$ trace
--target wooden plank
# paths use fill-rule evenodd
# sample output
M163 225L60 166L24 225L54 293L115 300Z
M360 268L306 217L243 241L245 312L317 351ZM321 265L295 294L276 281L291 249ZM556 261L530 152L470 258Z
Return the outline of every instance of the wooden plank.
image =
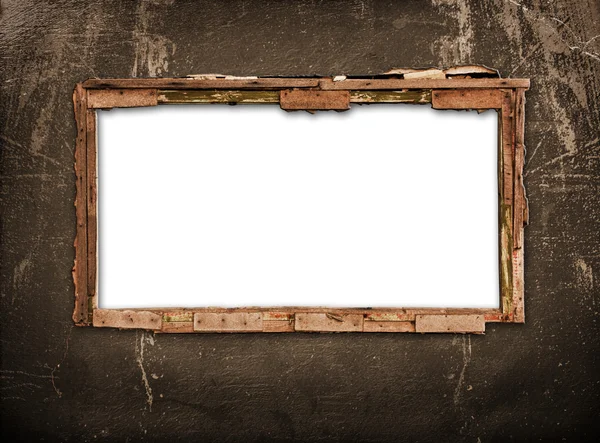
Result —
M514 150L513 145L514 128L513 123L513 92L510 90L503 90L503 99L500 117L501 121L501 139L502 161L502 190L503 204L510 207L512 213L513 205L513 189L514 185L513 174L514 170L513 155Z
M97 286L97 242L98 238L97 227L97 134L96 110L88 109L86 113L86 123L87 133L86 137L87 155L87 166L86 170L87 176L87 263L87 295L89 315L91 315L94 309L98 307L96 290Z
M105 109L116 108L143 107L154 106L158 105L157 98L157 89L90 89L88 92L88 107L96 109L99 108Z
M359 332L363 330L364 317L360 314L346 314L324 313L314 313L304 312L295 314L295 331L330 332Z
M263 324L262 313L258 312L237 312L233 313L194 313L194 331L199 332L261 332L263 329Z
M291 320L284 321L274 320L263 320L263 332L295 332L294 323L294 319Z
M513 322L518 323L525 323L524 306L524 248L520 248L513 251L512 264L513 276L512 281L513 285L512 290L512 302Z
M413 314L401 312L374 312L369 314L364 315L365 322L370 321L396 321L394 322L403 321L414 321L416 314Z
M293 78L256 78L246 79L242 78L222 79L168 78L137 78L135 79L92 79L86 80L83 84L83 88L93 89L116 88L132 88L136 89L140 88L173 89L233 89L279 89L292 88L315 87L319 86L319 79Z
M415 331L421 333L485 333L485 317L481 315L417 315L415 323Z
M87 264L88 260L87 245L87 169L86 165L87 157L87 101L85 91L79 83L74 90L73 99L77 131L75 154L76 196L75 200L76 214L76 237L74 242L75 252L75 260L72 274L75 288L75 305L73 315L74 322L78 325L85 325L89 324L87 288L88 281Z
M194 333L194 325L193 321L185 322L167 322L163 321L162 323L161 330L156 332L167 333Z
M190 311L170 311L162 313L162 317L163 323L168 322L188 322L192 323L193 321L194 312Z
M502 312L504 321L509 321L512 319L513 287L512 251L512 218L511 207L503 204L500 207L500 288Z
M294 332L294 315L293 313L278 311L268 311L263 313L263 332Z
M363 332L415 332L415 323L410 321L364 321Z
M524 214L526 210L526 204L525 191L523 183L524 153L524 90L515 90L514 110L513 112L515 116L514 121L514 187L513 191L514 199L514 207L513 214L514 218L513 225L513 244L514 248L522 248L522 243L524 220Z
M350 91L350 103L412 103L419 104L431 102L431 90L425 89L421 90L410 90L388 91Z
M230 90L226 91L222 90L210 89L212 90L159 90L157 97L158 103L163 104L179 104L194 103L201 104L226 103L249 104L258 104L279 103L279 91Z
M502 107L502 99L503 95L501 91L497 89L449 89L447 90L436 90L432 91L432 107L435 109L498 109Z
M349 91L333 91L303 90L284 90L280 91L280 105L282 109L287 110L348 110L350 107L350 95Z
M148 311L116 310L94 309L93 314L93 325L96 327L113 327L123 329L137 329L160 330L162 325L162 319L161 315Z
M415 89L458 89L465 88L469 89L482 88L525 88L529 88L530 83L529 79L498 79L494 78L474 79L428 79L348 79L341 81L334 82L330 79L321 79L319 85L322 90L384 90Z

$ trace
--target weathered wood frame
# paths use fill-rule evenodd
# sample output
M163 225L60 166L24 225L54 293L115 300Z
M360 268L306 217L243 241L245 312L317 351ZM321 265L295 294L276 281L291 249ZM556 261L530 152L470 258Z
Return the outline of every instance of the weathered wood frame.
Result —
M524 155L524 93L529 87L529 80L488 78L489 72L471 79L455 69L433 75L420 75L419 71L405 70L371 78L282 78L272 77L250 78L210 76L174 79L91 79L77 85L73 96L77 130L75 155L77 228L73 274L75 286L75 307L73 318L76 324L101 327L138 328L168 333L217 332L287 332L302 331L325 332L438 332L483 333L487 322L524 323L523 253L523 228L529 218L522 178ZM97 290L97 156L96 109L150 106L179 103L278 104L285 110L345 110L352 104L394 103L431 104L434 109L492 109L499 112L498 175L499 179L500 309L449 309L357 308L339 309L318 307L157 309L106 310L98 309Z

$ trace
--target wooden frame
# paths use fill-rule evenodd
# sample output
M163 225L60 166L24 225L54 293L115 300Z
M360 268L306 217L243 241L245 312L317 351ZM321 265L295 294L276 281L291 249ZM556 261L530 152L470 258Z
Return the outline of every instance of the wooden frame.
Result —
M75 157L77 226L73 275L75 286L75 307L73 318L77 325L93 325L99 327L138 328L167 333L200 332L285 332L302 331L325 332L430 332L483 333L487 322L524 323L523 253L523 228L529 218L523 183L524 139L524 93L529 87L529 79L500 79L496 72L482 67L473 66L438 70L395 70L385 74L368 78L335 77L304 78L201 76L173 79L91 79L77 85L73 96L77 130ZM273 308L226 308L115 310L97 309L97 172L96 109L149 106L179 103L279 104L284 110L347 110L351 103L430 103L434 109L497 109L499 116L499 159L500 309L454 309L350 308L346 309L289 307Z

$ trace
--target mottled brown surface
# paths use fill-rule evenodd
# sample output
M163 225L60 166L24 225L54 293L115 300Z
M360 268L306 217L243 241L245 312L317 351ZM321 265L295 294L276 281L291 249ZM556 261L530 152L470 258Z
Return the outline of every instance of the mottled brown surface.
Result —
M26 441L167 441L465 441L474 442L540 439L579 441L598 437L600 392L598 320L600 301L600 102L600 7L598 2L442 1L427 2L317 1L198 1L94 2L3 1L0 22L1 228L1 402L2 433ZM240 75L372 74L398 67L443 67L475 63L497 68L504 76L532 78L532 88L527 94L525 181L529 195L530 225L526 230L526 325L487 325L486 336L381 334L157 335L132 331L72 327L74 238L75 230L73 151L76 136L71 98L74 84L89 77L172 76L212 72Z

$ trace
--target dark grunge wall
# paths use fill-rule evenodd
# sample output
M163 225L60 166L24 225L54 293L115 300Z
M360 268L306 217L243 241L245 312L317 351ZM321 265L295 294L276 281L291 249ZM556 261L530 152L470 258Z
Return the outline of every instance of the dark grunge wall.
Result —
M2 0L0 23L1 320L1 392L2 435L22 441L370 441L499 441L533 439L581 441L599 435L600 188L600 5L597 0L523 1L348 1L75 1ZM532 223L526 230L526 325L488 325L486 336L356 335L154 335L142 332L74 328L72 323L73 289L71 274L75 228L73 153L75 132L71 95L75 83L89 77L174 76L202 73L245 75L371 74L397 67L444 67L472 62L498 68L504 77L531 77L533 87L527 95L526 147L526 180Z

